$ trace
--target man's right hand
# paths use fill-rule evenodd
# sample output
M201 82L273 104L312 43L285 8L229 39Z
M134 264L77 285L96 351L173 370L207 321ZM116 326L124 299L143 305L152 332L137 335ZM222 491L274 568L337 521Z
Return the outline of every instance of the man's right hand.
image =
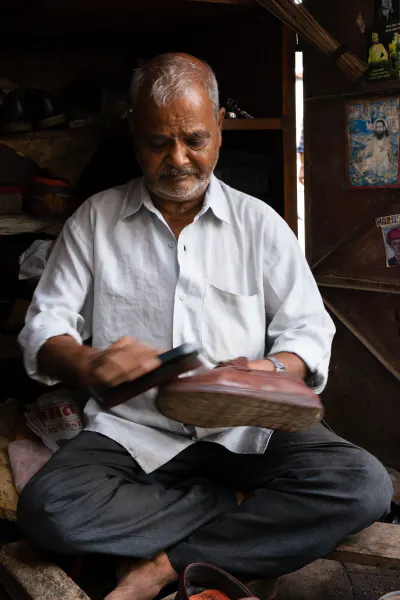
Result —
M136 340L130 337L124 337L111 345L108 349L101 351L96 351L84 354L80 365L78 365L78 377L83 385L94 385L102 383L111 386L116 386L128 381L134 380L160 366L161 362L157 357L160 352L148 347Z
M40 372L53 378L73 385L84 386L103 384L114 386L133 380L158 367L161 363L157 357L160 351L149 347L130 337L124 337L120 339L105 350L97 350L88 346L82 346L70 336L64 335L51 338L44 344L39 353L38 360Z

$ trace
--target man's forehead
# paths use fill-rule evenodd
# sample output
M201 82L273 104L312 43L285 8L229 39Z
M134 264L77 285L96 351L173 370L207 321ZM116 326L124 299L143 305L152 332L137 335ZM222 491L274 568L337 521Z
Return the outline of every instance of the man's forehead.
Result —
M170 138L187 137L195 137L201 139L211 138L212 134L209 128L205 127L204 124L200 124L192 127L191 126L163 127L158 127L146 128L145 133L146 137L151 140L161 139L166 137Z
M198 86L194 86L189 89L185 95L169 100L166 104L161 106L157 105L150 95L143 93L139 98L136 111L136 115L139 120L144 119L149 123L154 122L168 124L183 120L190 121L206 121L215 116L214 108L211 100L207 93L203 89Z

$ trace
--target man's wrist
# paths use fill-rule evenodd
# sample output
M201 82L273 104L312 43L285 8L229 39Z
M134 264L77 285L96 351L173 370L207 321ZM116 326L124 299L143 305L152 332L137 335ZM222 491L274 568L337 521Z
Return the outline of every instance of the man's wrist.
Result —
M259 370L273 372L275 371L275 368L271 361L267 359L262 359L254 361L249 361L248 365L250 369L255 370Z
M78 343L75 339L68 335L61 335L48 339L38 353L38 362L39 372L74 385L84 385L86 379L91 356L97 351L92 348Z
M288 372L288 370L286 366L279 360L275 357L274 356L270 356L265 359L272 363L274 367L276 372Z

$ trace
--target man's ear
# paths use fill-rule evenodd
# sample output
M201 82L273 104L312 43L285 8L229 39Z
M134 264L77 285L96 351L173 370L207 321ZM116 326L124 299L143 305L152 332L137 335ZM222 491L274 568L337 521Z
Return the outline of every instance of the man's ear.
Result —
M218 122L219 142L219 146L221 146L222 142L222 130L225 114L225 108L221 108L219 111L218 118Z

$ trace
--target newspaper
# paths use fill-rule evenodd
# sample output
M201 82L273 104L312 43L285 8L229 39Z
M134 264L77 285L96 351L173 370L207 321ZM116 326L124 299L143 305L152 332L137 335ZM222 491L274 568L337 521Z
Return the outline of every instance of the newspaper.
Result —
M50 254L55 242L52 240L35 240L22 254L19 258L20 269L19 276L20 280L35 278L40 278L46 266Z
M88 398L88 395L78 390L60 389L41 396L37 399L35 404L25 405L25 414L27 425L43 442L54 454L60 447L61 442L74 438L83 428L83 407L85 402Z

